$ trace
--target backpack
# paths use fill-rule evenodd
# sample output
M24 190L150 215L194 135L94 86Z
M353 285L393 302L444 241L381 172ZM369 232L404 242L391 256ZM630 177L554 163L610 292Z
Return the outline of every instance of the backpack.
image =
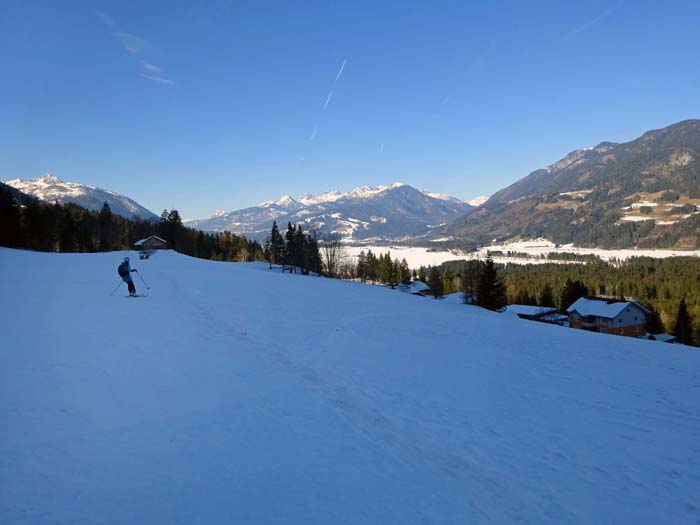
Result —
M122 262L119 266L118 268L118 272L119 276L123 278L127 275L128 275L127 264L126 262Z

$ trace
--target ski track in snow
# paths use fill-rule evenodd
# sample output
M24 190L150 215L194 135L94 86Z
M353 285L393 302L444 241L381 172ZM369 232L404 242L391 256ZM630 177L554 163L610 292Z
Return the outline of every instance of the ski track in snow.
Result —
M509 318L473 307L419 298L380 287L268 271L265 265L207 262L165 252L136 264L150 284L149 296L138 302L108 296L122 254L58 255L0 249L0 271L6 277L0 330L5 336L0 355L0 450L0 523L31 523L697 523L700 519L700 351L680 346L586 333Z

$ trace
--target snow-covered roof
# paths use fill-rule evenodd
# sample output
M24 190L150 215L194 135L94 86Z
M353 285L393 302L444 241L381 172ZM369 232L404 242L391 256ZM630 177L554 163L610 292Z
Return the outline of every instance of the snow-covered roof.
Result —
M577 300L567 309L567 313L577 312L581 315L585 317L591 316L612 319L616 317L628 307L633 306L645 312L649 311L637 303L630 301L622 301L599 299L595 299L582 297Z
M134 244L135 246L139 246L143 245L146 241L154 239L160 241L165 244L168 242L158 236L152 235L148 237L135 242Z
M504 313L515 315L519 315L521 314L526 315L533 316L552 313L556 311L556 309L551 307L547 307L527 305L514 304L512 305L508 305Z
M430 287L425 283L421 281L414 281L408 284L400 284L397 288L402 291L413 294L422 293L429 291Z
M426 291L430 290L430 287L425 283L421 281L414 281L410 283L409 288L411 293L425 292Z

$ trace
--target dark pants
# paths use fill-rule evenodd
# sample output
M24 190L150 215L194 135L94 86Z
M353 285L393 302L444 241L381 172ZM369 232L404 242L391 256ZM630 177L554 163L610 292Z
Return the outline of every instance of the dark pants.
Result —
M136 294L136 291L135 286L132 279L125 282L127 282L129 294Z

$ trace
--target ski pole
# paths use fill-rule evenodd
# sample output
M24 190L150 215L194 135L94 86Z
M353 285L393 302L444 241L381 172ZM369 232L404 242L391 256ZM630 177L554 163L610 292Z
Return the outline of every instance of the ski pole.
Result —
M118 284L116 288L115 286L115 288L110 295L112 296L117 290L120 287L123 282L120 278L120 280Z
M150 290L150 288L145 281L141 276L139 272L137 270L136 272L137 274L142 281L144 285L145 285L148 290Z

